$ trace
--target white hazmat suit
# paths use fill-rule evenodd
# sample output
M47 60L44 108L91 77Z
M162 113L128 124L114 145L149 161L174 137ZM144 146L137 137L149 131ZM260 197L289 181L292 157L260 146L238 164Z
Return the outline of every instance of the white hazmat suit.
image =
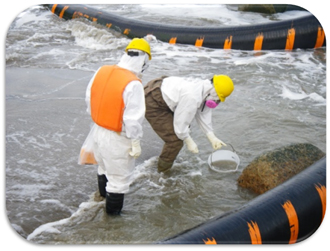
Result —
M202 131L206 134L213 131L212 124L212 109L205 107L202 112L202 105L209 93L214 89L210 81L211 80L205 80L177 77L169 77L164 79L161 88L164 100L169 107L174 113L174 129L176 134L179 139L184 140L189 137L189 127L193 120L195 118Z
M226 144L214 136L212 125L212 108L205 105L207 100L214 100L220 102L219 98L214 87L211 80L205 80L181 77L162 77L151 81L145 86L146 112L146 118L154 130L165 143L158 161L158 172L164 172L168 170L172 167L174 161L182 147L184 142L190 152L198 153L198 148L189 133L191 124L194 118L195 118L202 131L206 134L215 150Z
M95 124L94 137L94 155L98 165L98 175L105 175L107 179L106 188L106 192L110 193L123 194L127 193L132 180L132 175L135 164L135 158L140 155L141 151L139 142L143 135L142 124L145 114L145 103L143 86L140 81L132 80L126 87L123 93L123 97L125 108L123 116L123 125L120 133L106 129ZM140 51L140 56L128 56L125 52L117 66L129 70L139 77L148 59L148 55ZM97 71L88 85L86 92L87 113L91 113L90 105L91 91L94 79L98 71Z

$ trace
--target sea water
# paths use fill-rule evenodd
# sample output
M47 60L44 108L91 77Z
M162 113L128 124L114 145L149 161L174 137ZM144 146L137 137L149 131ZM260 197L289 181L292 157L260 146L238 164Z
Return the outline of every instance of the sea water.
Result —
M309 142L326 152L326 48L288 51L280 50L261 52L199 48L189 45L171 45L153 38L150 43L153 58L142 79L143 84L154 78L164 75L195 77L209 80L214 74L228 74L236 84L233 94L213 111L213 124L215 135L223 141L233 145L241 161L237 172L220 174L211 170L206 162L213 149L195 122L191 127L191 135L199 147L199 154L192 154L184 147L171 170L168 174L158 174L156 165L163 143L153 131L148 123L144 121L144 137L141 142L142 154L137 160L134 175L135 179L125 200L121 217L107 217L104 208L104 201L97 198L97 187L96 166L79 166L77 162L80 149L90 129L91 121L86 109L84 98L86 87L93 74L101 65L117 63L129 41L127 37L112 33L107 28L80 19L67 21L61 19L42 6L32 6L18 15L9 26L5 43L6 76L5 81L5 134L6 212L10 225L18 234L34 243L59 244L79 244L83 243L110 244L116 243L135 244L151 243L162 240L231 210L237 209L256 196L252 193L239 188L236 181L243 169L258 155L289 144ZM270 15L238 12L236 6L218 5L109 5L94 5L94 7L128 17L147 21L196 26L243 25L276 21L309 14L304 11L295 11Z

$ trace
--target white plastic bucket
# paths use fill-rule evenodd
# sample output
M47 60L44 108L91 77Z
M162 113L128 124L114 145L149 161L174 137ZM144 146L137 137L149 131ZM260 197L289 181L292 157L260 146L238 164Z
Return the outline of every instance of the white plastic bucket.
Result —
M238 156L235 152L228 150L217 150L210 155L208 159L208 164L209 166L213 171L225 173L238 171L237 170L240 163L240 160ZM230 167L228 170L228 166Z

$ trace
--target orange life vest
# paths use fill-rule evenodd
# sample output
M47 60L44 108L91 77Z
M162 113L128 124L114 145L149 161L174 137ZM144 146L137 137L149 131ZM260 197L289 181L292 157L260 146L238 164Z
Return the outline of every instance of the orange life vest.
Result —
M91 110L91 115L94 122L98 125L107 129L112 130L118 132L122 132L123 115L125 107L123 97L123 93L126 87L131 81L136 80L141 81L137 76L128 70L115 65L105 65L100 68L94 79L91 89L91 96L90 100Z

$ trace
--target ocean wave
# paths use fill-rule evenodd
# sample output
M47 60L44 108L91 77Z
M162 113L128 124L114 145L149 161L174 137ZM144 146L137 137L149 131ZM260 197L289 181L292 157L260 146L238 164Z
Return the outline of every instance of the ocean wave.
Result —
M298 93L294 92L283 86L282 93L280 96L286 99L294 100L298 100L309 99L312 101L314 101L322 105L326 105L326 99L324 98L320 95L314 92L309 94L308 94L302 91Z

